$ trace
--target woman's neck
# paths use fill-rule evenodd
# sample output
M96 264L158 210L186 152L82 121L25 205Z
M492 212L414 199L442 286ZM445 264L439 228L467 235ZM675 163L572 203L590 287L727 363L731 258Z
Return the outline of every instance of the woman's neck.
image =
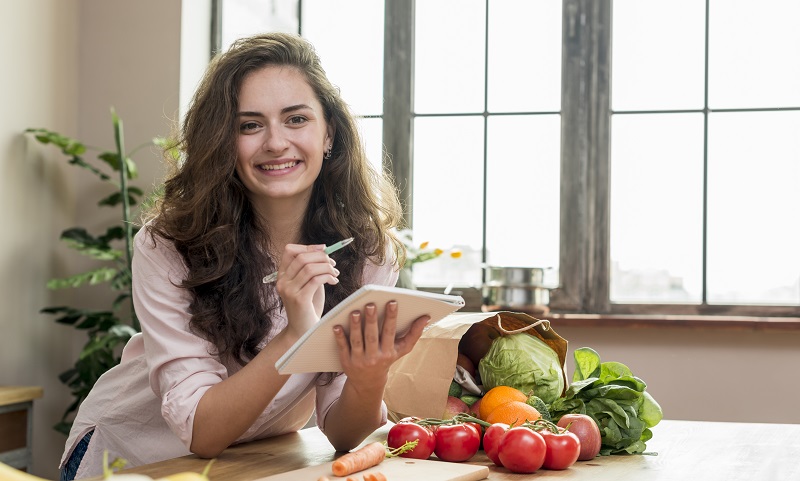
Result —
M270 241L269 249L272 255L279 259L283 252L286 245L300 243L302 234L302 226L308 204L308 198L304 201L296 199L271 199L256 205L255 208L264 221L269 233Z

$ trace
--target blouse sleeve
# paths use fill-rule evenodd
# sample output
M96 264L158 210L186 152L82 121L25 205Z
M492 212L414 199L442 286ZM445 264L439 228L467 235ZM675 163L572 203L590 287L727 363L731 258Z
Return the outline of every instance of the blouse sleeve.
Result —
M213 385L228 377L227 368L210 354L214 346L189 331L189 292L179 286L186 273L185 265L179 255L169 243L160 238L156 245L144 227L136 236L132 261L132 287L134 307L141 324L148 367L150 385L155 394L161 398L161 414L171 429L189 449L191 444L193 422L197 406L204 393Z
M391 246L387 245L387 253L385 257L386 261L380 265L368 261L365 266L362 278L363 284L376 284L386 286L395 286L399 275L399 270L396 265L395 256ZM321 431L325 432L325 419L329 410L334 403L340 396L346 379L346 375L340 374L327 384L317 385L316 411L317 423ZM382 415L381 426L387 422L387 406L382 402Z

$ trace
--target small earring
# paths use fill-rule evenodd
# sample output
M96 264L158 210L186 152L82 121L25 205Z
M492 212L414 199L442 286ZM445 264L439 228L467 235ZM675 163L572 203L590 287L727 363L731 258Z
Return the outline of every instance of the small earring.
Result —
M332 145L327 148L327 149L324 153L324 159L330 159L332 155Z

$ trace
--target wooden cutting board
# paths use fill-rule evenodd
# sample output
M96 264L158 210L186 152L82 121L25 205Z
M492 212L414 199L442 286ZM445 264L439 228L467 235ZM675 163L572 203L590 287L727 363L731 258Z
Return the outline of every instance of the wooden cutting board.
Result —
M475 481L486 479L489 474L489 469L485 466L446 462L435 460L421 460L397 457L386 459L378 466L350 475L358 480L362 480L365 473L381 471L389 481L416 480L421 481ZM327 476L331 481L344 480L347 477L338 477L333 475L331 470L332 462L304 468L258 479L254 481L316 481L323 476Z

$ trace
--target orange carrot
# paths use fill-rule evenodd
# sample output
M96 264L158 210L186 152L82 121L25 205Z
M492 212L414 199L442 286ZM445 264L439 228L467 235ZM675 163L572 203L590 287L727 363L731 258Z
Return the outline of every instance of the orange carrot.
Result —
M366 473L364 476L364 481L387 481L387 479L385 475L380 472L376 472L372 473Z
M373 442L355 451L346 454L335 460L332 465L332 470L335 476L346 476L350 474L364 470L381 463L386 456L386 451L384 446L379 442Z

